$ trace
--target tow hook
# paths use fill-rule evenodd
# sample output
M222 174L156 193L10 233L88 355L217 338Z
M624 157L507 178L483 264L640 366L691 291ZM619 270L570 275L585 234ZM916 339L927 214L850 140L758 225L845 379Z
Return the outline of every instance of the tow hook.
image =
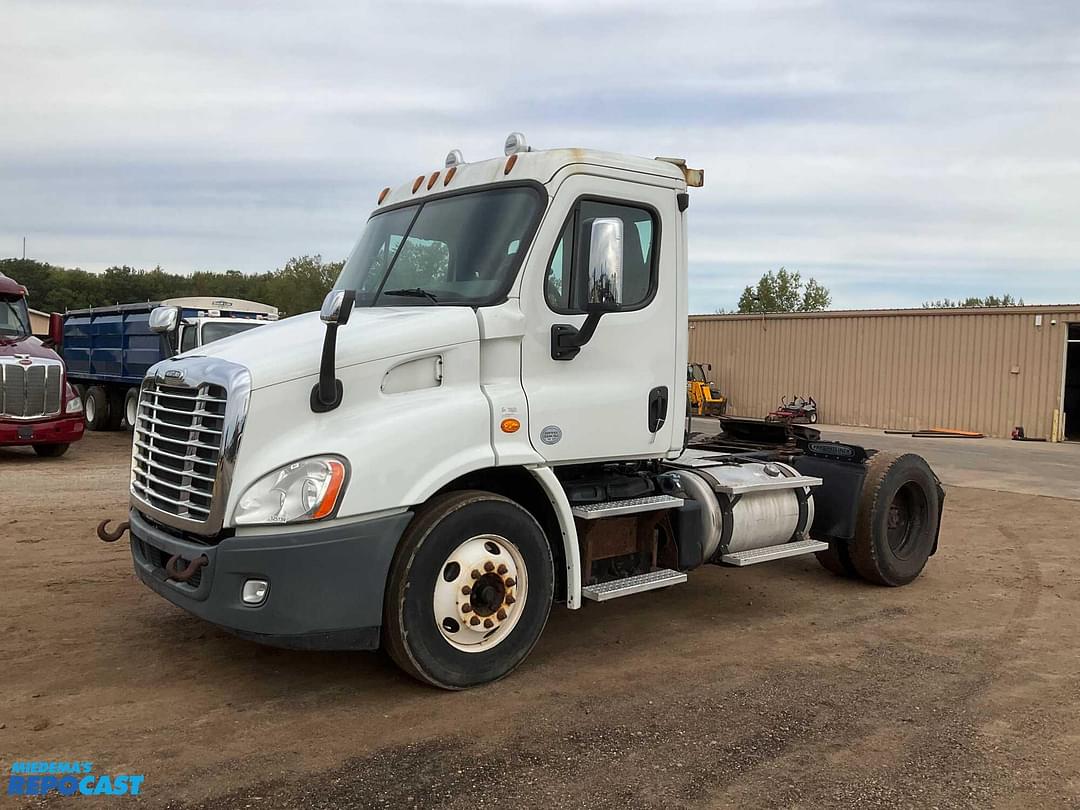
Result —
M107 543L115 542L121 538L129 529L129 522L121 522L115 529L111 531L107 528L110 520L106 519L101 522L97 528L97 535L100 540Z
M178 565L182 558L179 554L174 554L167 562L164 567L167 580L173 580L179 582L188 582L203 567L208 565L209 561L207 557L203 555L189 562L187 566L182 570L177 570Z

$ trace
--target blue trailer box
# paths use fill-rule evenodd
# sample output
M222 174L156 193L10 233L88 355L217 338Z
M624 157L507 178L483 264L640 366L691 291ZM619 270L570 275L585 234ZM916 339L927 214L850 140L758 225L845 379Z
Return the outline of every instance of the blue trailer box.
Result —
M204 324L243 320L246 326L277 320L277 309L268 305L234 299L204 298L179 298L158 302L136 303L70 311L64 315L61 353L67 367L68 378L84 399L87 425L91 430L119 429L124 421L131 427L136 416L138 389L148 369L158 362L176 354L179 347L192 348L203 343L202 332ZM168 334L151 331L149 320L153 310L164 305L178 310L177 328ZM220 333L223 327L215 326L215 332Z

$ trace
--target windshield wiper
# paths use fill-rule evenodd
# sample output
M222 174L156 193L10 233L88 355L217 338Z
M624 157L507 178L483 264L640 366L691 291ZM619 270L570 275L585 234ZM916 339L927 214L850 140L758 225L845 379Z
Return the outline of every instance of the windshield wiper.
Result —
M434 303L438 304L438 298L431 292L419 287L414 288L402 289L381 292L384 295L398 296L407 297L426 298Z

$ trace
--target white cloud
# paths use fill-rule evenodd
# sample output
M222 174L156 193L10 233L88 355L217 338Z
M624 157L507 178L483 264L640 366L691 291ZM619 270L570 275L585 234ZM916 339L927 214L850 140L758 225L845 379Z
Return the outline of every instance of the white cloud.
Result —
M0 76L0 253L16 252L25 233L36 257L94 269L113 264L264 271L303 251L343 257L379 189L439 163L449 147L461 147L469 159L497 154L505 131L523 128L535 145L574 145L645 154L681 154L707 171L707 186L692 195L692 308L702 311L733 304L741 286L782 264L820 278L846 307L916 304L925 298L1008 291L1031 300L1077 300L1080 107L1080 10L1075 3L937 0L691 3L673 7L641 2L329 3L9 2Z

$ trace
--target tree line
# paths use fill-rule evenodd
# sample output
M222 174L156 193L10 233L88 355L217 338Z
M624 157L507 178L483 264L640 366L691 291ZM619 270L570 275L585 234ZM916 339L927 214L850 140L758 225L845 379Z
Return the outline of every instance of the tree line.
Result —
M30 307L47 312L64 312L68 310L187 296L208 296L246 299L277 306L283 316L318 310L341 270L344 261L325 262L320 255L293 257L283 267L263 273L247 274L232 270L224 272L201 271L188 274L170 273L159 267L149 270L137 269L126 265L110 267L100 273L61 267L30 259L0 259L0 272L28 288Z

